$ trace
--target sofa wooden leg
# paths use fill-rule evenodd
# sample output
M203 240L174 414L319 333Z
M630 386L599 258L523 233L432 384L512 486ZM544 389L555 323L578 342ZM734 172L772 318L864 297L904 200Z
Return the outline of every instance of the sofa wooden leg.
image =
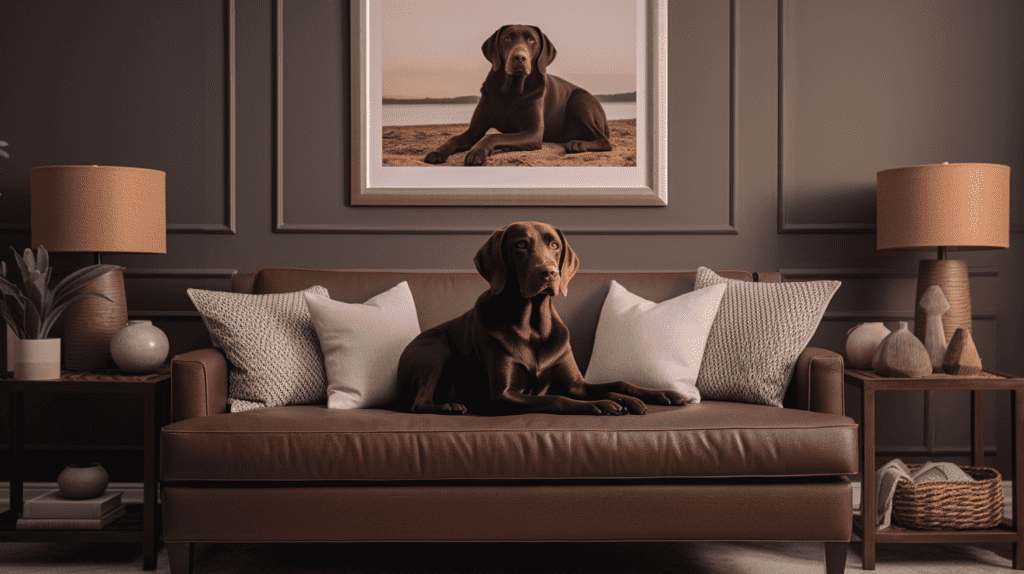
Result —
M170 570L171 574L192 574L194 551L195 543L189 542L174 542L172 543L165 543L167 550Z
M848 552L849 542L824 542L825 558L825 570L826 574L843 574L845 570Z

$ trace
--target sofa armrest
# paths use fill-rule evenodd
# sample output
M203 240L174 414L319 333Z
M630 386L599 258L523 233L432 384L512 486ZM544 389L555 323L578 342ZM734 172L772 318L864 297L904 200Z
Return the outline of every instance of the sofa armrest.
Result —
M227 412L228 368L226 357L221 349L207 348L176 355L171 362L172 421L177 421L195 417L206 416Z
M796 364L792 384L796 386L795 393L798 408L818 412L845 415L844 372L843 356L825 349L808 347L800 355Z

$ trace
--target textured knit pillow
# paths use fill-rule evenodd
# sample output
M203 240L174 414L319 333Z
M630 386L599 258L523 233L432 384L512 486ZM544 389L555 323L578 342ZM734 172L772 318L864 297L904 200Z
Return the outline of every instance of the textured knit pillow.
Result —
M828 304L840 285L839 281L821 281L782 283L759 283L727 279L702 266L697 272L695 290L724 282L727 286L718 314L711 329L696 386L704 400L723 400L767 405L780 407L798 358L815 332Z
M364 304L353 304L336 301L311 293L304 294L324 356L328 381L327 394L327 407L334 409L349 409L381 407L393 402L397 395L398 362L404 349L420 332L415 305L408 283L404 281L393 288L370 299Z
M306 291L328 297L327 288L314 286L303 292L276 294L249 294L191 289L186 291L207 324L213 341L222 347L232 366L229 377L228 401L232 413L266 407L324 402L326 398L326 377L322 353L303 295Z
M646 388L677 391L685 397L687 403L700 403L700 394L695 385L707 339L726 287L722 284L694 291L657 304L631 293L613 279L603 306L596 331L592 356L585 378L588 383L600 383L624 380Z

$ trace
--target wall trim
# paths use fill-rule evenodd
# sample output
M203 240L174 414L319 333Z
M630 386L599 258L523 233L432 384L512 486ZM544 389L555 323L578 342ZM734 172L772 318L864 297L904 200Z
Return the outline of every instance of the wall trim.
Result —
M286 221L284 177L284 0L274 0L273 18L274 80L273 101L274 159L272 163L274 196L273 205L273 233L344 234L444 234L448 235L491 234L494 226L461 226L457 229L433 225L377 225L368 222L354 223L328 223L318 224ZM729 213L727 223L686 225L667 227L626 228L601 224L563 227L562 231L569 234L638 235L738 235L735 225L736 151L738 143L738 100L737 96L738 74L737 50L739 39L737 20L739 11L738 0L730 0L730 34L729 63L730 67L729 94L729 178L728 191Z
M784 281L793 280L850 279L915 279L919 276L916 270L906 269L859 268L793 268L789 269L778 269ZM998 267L988 266L969 267L969 277L973 278L980 277L997 277L999 273Z

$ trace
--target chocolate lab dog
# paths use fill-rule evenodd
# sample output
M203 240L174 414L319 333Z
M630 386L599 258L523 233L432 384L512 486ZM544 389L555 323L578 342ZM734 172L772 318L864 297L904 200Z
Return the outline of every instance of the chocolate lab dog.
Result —
M471 310L458 317L421 333L404 350L398 366L398 408L416 413L489 414L509 414L538 411L607 414L646 413L646 403L682 406L685 397L673 391L650 390L622 381L588 385L577 367L569 342L569 332L552 305L552 297L566 294L568 284L580 263L559 229L543 223L519 222L496 231L474 257L477 270L490 284L490 289L484 292Z
M564 143L567 153L612 150L606 117L600 102L589 92L561 78L546 73L546 68L555 59L556 49L544 33L536 26L506 25L497 30L482 46L484 55L491 61L492 67L481 88L481 96L466 132L453 137L426 155L424 162L443 165L451 154L468 150L464 163L468 166L483 166L493 151L539 150L543 142ZM485 135L491 127L502 133Z

